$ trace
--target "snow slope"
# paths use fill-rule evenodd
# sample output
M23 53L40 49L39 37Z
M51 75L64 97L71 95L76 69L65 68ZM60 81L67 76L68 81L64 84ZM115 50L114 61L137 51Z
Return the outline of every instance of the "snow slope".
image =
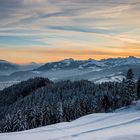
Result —
M92 78L88 80L90 81L94 81L96 83L111 82L122 82L123 80L124 78L125 80L125 76L121 73L117 73L119 74L113 74L106 76L103 77L98 79L92 79Z
M107 113L109 114L103 113L93 114L82 117L74 121L70 122L66 122L48 126L35 129L27 131L19 132L14 133L0 134L0 140L140 140L140 110L136 110L136 108L134 107L130 107L132 108L118 110L114 113Z

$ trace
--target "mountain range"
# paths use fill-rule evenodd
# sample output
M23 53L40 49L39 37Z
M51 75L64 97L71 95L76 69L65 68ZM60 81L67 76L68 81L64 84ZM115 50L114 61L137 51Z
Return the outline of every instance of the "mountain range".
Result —
M7 65L8 65L7 70L9 67L9 71L10 69L11 64L16 70L8 75L1 75L0 77L0 81L18 81L27 80L28 78L39 77L47 77L54 81L57 80L79 80L83 79L92 81L96 82L115 81L121 81L124 77L126 73L129 68L132 68L135 73L135 78L139 77L140 75L140 58L137 58L133 56L128 56L130 57L122 58L113 58L98 60L91 59L85 60L75 60L71 58L70 59L66 59L56 62L51 62L44 64L31 63L31 64L25 66L21 66L9 63L10 62L4 61L0 61L0 68L2 65L3 69Z
M108 67L112 67L125 65L132 64L140 64L140 59L132 56L130 56L126 58L113 58L98 60L91 59L78 61L79 60L75 60L71 58L69 59L65 59L61 61L49 63L46 63L46 64L42 66L35 70L40 71L57 70L64 69L62 70L67 69L75 69L73 68L80 69L92 69L96 71L97 70Z

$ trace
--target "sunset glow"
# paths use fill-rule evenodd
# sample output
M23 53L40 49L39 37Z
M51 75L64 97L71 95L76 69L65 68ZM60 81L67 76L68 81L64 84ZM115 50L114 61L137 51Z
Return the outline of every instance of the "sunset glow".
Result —
M0 0L0 20L1 18L0 27L0 59L8 60L15 63L44 62L54 61L61 60L67 58L72 58L82 60L90 58L97 59L107 58L114 57L122 57L133 56L140 57L140 0L99 0L101 1L93 0L25 0Z

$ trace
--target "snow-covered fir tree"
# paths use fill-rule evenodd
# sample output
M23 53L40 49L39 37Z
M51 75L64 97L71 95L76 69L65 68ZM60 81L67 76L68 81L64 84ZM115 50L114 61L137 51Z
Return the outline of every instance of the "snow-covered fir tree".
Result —
M134 78L133 80L134 76L132 69L129 69L127 73L126 78L123 82L122 97L123 97L122 100L123 104L126 105L130 105L132 101L134 101L136 98L136 94L135 87Z

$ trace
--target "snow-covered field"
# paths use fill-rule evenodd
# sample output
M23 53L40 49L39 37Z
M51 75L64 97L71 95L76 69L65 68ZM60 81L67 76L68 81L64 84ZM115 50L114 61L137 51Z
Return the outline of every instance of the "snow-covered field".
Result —
M122 75L108 75L110 76L106 76L101 78L97 80L88 79L91 81L94 81L96 83L111 82L122 82L122 80L126 77Z
M67 123L61 123L44 127L39 128L27 131L14 133L0 134L0 140L140 140L140 110L137 110L134 106L126 109L122 109L114 113L110 113L106 114L106 113L93 114L83 117L80 118L74 121Z

